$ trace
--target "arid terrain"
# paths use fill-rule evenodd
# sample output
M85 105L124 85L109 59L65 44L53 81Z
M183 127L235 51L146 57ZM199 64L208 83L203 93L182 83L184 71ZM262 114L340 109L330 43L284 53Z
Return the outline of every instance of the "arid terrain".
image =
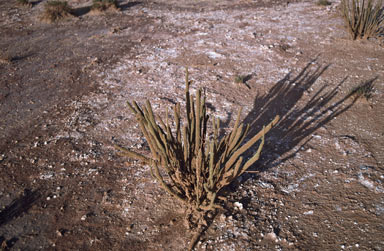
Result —
M156 113L165 116L166 109L179 102L184 106L184 75L187 66L192 80L191 92L201 87L207 95L208 113L221 119L223 133L232 127L238 110L242 107L241 119L251 125L250 137L277 115L281 116L280 122L267 135L261 158L252 168L253 172L245 174L226 191L228 200L197 244L196 250L384 250L384 49L382 40L376 39L351 41L340 14L339 0L332 0L329 6L318 5L316 1L255 0L239 1L220 0L120 1L120 10L96 14L89 11L92 1L70 0L69 5L75 9L75 15L55 23L45 23L40 17L47 1L36 1L32 7L20 6L16 0L0 1L0 242L2 250L186 250L194 233L184 225L184 206L168 195L150 175L149 167L137 161L119 156L113 146L117 143L149 155L149 147L125 102L135 100L142 104L149 98ZM368 99L349 95L357 85L364 85L371 95ZM237 76L244 76L245 84L234 83Z

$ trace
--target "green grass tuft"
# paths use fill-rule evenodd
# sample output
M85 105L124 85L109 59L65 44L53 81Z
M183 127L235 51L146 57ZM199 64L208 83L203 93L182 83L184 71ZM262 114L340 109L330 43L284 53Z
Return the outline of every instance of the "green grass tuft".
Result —
M234 81L235 81L235 83L239 84L243 84L247 81L245 81L247 76L237 75L236 74Z

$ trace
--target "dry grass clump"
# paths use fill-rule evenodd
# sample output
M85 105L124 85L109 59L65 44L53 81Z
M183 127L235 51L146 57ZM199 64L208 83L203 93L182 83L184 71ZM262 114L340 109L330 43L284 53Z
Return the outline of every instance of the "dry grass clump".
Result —
M29 0L17 0L17 3L22 6L31 7L32 7L32 3L29 2Z
M110 10L116 10L118 9L118 5L117 0L93 0L93 4L91 8L92 11L95 12L104 12Z
M47 22L52 23L60 20L66 18L71 17L74 15L72 14L73 10L70 7L67 2L63 1L49 1L45 6L45 8L42 16L41 19Z
M242 75L236 75L234 81L236 82L234 83L240 84L244 84L246 81L246 76Z
M346 22L348 30L353 40L358 39L366 39L379 36L384 35L384 11L383 4L382 0L378 0L376 3L374 0L342 0L341 4L342 12L344 18Z
M206 110L206 98L199 89L194 97L190 94L189 89L188 70L186 77L186 117L181 124L181 118L180 103L174 105L173 114L174 123L170 123L167 109L165 119L154 115L150 102L148 100L145 106L140 107L135 101L128 103L129 109L133 112L148 143L152 156L148 157L123 147L116 146L122 156L138 159L151 166L151 174L168 193L186 204L189 209L201 215L219 208L218 200L222 198L220 192L227 186L241 175L259 159L264 142L264 136L279 120L278 116L258 133L246 141L248 134L249 125L240 124L241 109L231 132L223 137L219 136L220 126L220 119L212 118L212 133L208 134L208 116ZM245 157L244 153L254 147L258 145L249 158ZM171 124L175 125L174 131L171 128Z
M0 52L0 65L4 64L5 65L11 64L12 62L12 57L9 56Z
M374 90L373 82L366 82L368 83L363 83L356 86L352 88L349 92L348 96L352 97L355 99L361 98L365 98L367 101L372 97Z
M234 79L234 83L238 86L244 87L244 86L248 88L248 89L252 89L251 88L247 83L247 82L251 77L251 75L236 75Z

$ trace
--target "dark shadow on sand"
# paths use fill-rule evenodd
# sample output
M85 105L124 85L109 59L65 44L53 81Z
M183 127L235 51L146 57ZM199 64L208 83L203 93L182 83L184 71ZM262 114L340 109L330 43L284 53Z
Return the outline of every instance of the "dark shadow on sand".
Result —
M125 4L119 4L118 8L122 11L128 10L130 8L137 5L142 4L142 2L140 1L132 1L134 2L129 2Z
M22 55L18 56L15 56L11 58L11 62L15 62L24 60L25 59L29 58L35 55L35 53L30 53Z
M15 200L3 210L0 213L0 226L6 224L15 218L21 215L29 210L37 201L41 196L40 192L37 190L33 191L27 190L25 190L24 194Z
M91 6L85 6L87 7L83 7L72 9L71 14L77 17L80 17L87 14L91 11Z
M350 109L361 96L357 95L351 92L336 101L335 100L340 88L345 82L347 78L344 79L330 89L325 85L311 95L311 88L320 77L330 66L316 66L316 59L306 65L296 77L292 77L292 72L288 74L274 85L267 94L255 96L252 110L245 118L243 122L250 125L250 130L247 138L252 138L267 124L271 122L277 114L280 116L280 121L266 135L266 140L261 154L262 158L257 161L252 168L254 172L243 174L241 179L220 191L224 196L236 190L243 183L248 179L257 178L259 173L277 165L295 156L297 152L311 140L311 135L319 128L326 125L335 118ZM364 82L359 85L371 89L377 77ZM202 237L211 224L218 212L216 211L201 232ZM249 203L251 198L245 197L239 200L246 208ZM245 157L253 156L252 152L257 151L257 145L245 153ZM227 215L233 215L233 208L227 206L223 203ZM300 102L306 95L310 95L310 100L304 103Z
M349 94L336 101L332 101L338 93L340 88L346 80L346 77L330 90L328 90L327 85L322 86L319 90L312 94L310 94L311 88L314 84L328 68L330 66L315 66L316 60L313 60L306 65L296 77L291 77L292 73L288 73L284 78L276 83L267 94L261 95L257 95L254 100L253 108L249 114L245 117L244 122L250 125L249 138L255 135L278 114L280 116L280 120L276 126L267 133L261 159L255 163L253 170L262 171L275 166L295 156L297 152L311 140L311 135L318 129L326 125L332 120L352 107L359 97L357 96L353 97ZM304 96L309 94L311 99L302 105L298 103ZM364 82L363 85L372 85L377 77ZM294 153L290 150L295 149ZM286 155L289 151L290 155Z

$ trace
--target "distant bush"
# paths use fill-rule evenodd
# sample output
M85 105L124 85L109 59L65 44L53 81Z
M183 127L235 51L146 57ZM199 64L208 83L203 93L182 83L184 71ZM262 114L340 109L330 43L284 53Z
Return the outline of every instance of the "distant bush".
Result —
M18 4L23 6L32 7L32 4L28 1L30 0L17 0Z
M45 8L42 17L43 20L51 23L62 19L65 18L73 16L72 14L73 10L69 7L68 3L63 1L49 1L45 6Z
M118 8L118 4L116 0L93 0L93 4L91 8L93 11L97 11L102 12L109 10L115 10Z
M332 4L332 3L327 0L318 0L317 4L321 6L328 6Z
M384 34L384 10L382 0L378 0L375 4L373 0L361 0L342 0L341 5L342 9L342 13L347 25L349 33L350 33L353 40L358 39L367 39L373 37L377 37Z

